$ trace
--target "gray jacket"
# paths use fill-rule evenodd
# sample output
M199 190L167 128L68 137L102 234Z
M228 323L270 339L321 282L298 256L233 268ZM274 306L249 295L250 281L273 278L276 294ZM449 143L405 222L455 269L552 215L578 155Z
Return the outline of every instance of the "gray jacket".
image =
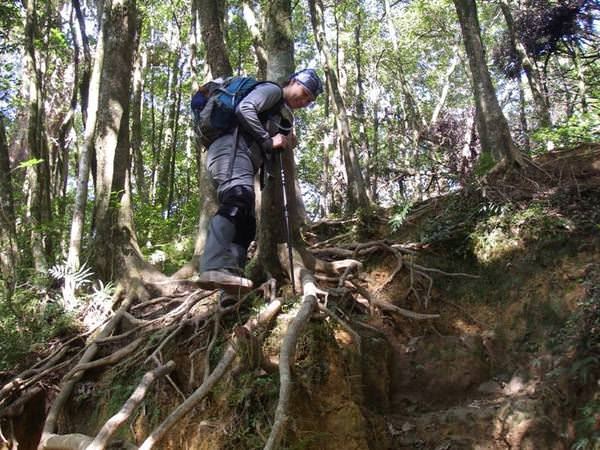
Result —
M240 125L237 143L237 148L233 149L235 137L232 131L215 140L208 150L207 166L215 184L219 191L224 191L235 185L253 186L254 176L263 165L267 176L270 172L272 143L271 137L278 133L287 134L291 129L293 121L293 116L290 108L282 102L282 89L277 84L269 82L260 84L249 93L239 104L236 110L236 114ZM279 102L282 106L279 111L274 112ZM266 117L269 112L273 113ZM235 152L236 157L232 159Z
M272 136L278 133L287 134L291 129L293 118L292 112L282 101L282 90L280 86L270 81L257 86L240 102L236 110L238 121L242 128L244 136L251 141L249 150L257 170L262 164L262 158L272 150ZM274 113L269 117L263 117L265 113L275 107L278 103L282 103L280 114Z

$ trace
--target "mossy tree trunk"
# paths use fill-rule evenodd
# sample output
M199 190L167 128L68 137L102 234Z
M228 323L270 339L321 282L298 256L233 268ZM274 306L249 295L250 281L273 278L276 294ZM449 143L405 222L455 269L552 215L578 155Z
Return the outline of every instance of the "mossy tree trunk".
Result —
M3 116L0 113L0 273L4 282L0 287L4 293L6 299L10 301L16 282L16 270L18 266L18 252L16 235L15 218L9 151L6 136Z
M27 140L27 146L30 157L37 160L36 164L28 168L27 175L29 186L29 206L28 216L31 229L31 248L36 272L45 274L52 255L52 245L50 229L52 217L51 211L49 151L44 126L44 119L42 83L42 75L38 68L38 56L35 42L39 39L37 10L40 5L34 0L27 0L25 4L26 10L25 35L25 66L23 72L23 88L28 107Z

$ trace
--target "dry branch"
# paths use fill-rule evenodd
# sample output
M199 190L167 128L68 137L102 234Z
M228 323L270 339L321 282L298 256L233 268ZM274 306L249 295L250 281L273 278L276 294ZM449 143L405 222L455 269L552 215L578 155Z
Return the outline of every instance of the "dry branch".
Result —
M306 270L301 270L301 280L303 288L303 299L298 312L291 322L282 343L279 360L280 387L278 404L276 409L274 421L268 440L264 448L266 450L272 450L278 447L287 417L291 392L291 366L294 360L296 345L299 336L302 330L311 317L317 303L317 292L319 291L316 286L315 281L310 272Z
M210 391L226 372L236 356L236 351L234 345L229 344L223 356L209 377L181 404L156 428L152 432L141 445L139 450L151 450L162 438L177 422L197 405ZM261 312L258 317L250 319L244 326L250 331L260 324L267 324L279 311L282 303L278 301L274 301L268 305L266 309Z
M135 409L141 402L144 398L151 384L159 378L170 372L176 367L174 361L170 361L164 365L146 373L143 377L140 383L125 403L119 412L113 416L107 421L91 444L87 446L86 450L103 450L112 436L123 422L129 418Z

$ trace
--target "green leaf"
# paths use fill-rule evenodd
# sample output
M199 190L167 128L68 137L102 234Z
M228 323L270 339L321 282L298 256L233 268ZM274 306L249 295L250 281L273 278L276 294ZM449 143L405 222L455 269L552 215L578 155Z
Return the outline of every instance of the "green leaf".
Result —
M20 163L16 168L19 169L25 169L31 167L33 167L43 162L45 160L41 159L33 158L28 160L27 160Z

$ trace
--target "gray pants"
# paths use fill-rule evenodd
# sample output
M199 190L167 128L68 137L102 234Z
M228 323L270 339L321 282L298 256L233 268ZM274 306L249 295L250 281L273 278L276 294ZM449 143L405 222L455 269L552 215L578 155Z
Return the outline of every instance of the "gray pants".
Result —
M219 206L219 210L209 223L206 243L200 263L200 271L227 269L233 272L241 272L245 264L248 243L254 236L255 221L254 188L254 177L262 162L262 158L258 149L248 147L245 140L239 135L237 148L233 160L234 134L228 134L216 140L208 149L207 160L207 168L217 191ZM241 191L245 195L238 195Z

